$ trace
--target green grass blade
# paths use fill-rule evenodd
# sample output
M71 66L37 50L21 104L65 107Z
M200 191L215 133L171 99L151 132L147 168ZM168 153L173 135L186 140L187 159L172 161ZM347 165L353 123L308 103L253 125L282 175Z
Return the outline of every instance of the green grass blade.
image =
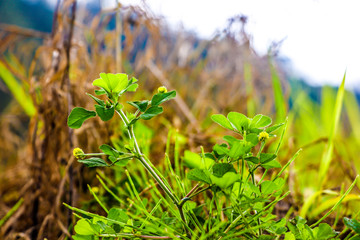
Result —
M93 196L95 199L104 210L107 214L109 212L107 208L105 206L97 196L92 189L90 185L87 185L90 192Z
M24 200L22 197L6 214L1 220L0 218L0 227L15 213L22 204L24 201Z
M357 175L355 179L352 184L351 184L349 188L338 201L324 216L315 223L310 226L312 228L316 226L327 217L334 211L336 210L339 205L340 205L344 198L348 195L355 185L359 177L359 175Z
M16 100L24 110L27 115L31 117L35 115L36 111L33 102L31 98L25 91L21 85L18 82L11 72L7 69L5 65L0 60L0 76L3 80L12 94Z
M100 177L101 176L97 175L96 176L101 184L108 193L114 197L114 199L118 201L119 203L124 204L125 204L125 202L117 196L116 195L104 182Z
M334 145L334 137L336 133L339 124L342 107L343 103L343 99L345 90L345 85L346 71L343 78L343 79L338 91L336 99L335 107L333 115L332 125L327 146L325 149L320 165L319 176L319 180L320 186L319 184L319 189L321 189L324 184L326 180L326 175L328 171L332 158L333 151Z
M345 96L344 97L345 108L349 119L352 130L352 132L358 144L360 145L360 107L353 92L346 92Z
M281 83L280 78L277 72L275 67L271 61L270 59L270 65L272 82L274 97L275 102L276 116L277 122L279 122L284 121L284 120L286 116L286 103L283 95Z

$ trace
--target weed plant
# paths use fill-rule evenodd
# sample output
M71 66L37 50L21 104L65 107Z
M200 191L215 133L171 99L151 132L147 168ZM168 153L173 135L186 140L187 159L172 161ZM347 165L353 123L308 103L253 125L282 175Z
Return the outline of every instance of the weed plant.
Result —
M152 119L163 112L162 104L176 96L176 91L169 91L164 87L159 87L158 92L149 100L128 101L126 106L120 101L123 94L136 91L138 84L135 78L128 79L126 74L101 73L100 78L93 81L93 85L100 88L94 91L96 95L105 95L106 101L87 93L95 102L95 111L77 107L72 110L68 118L69 127L76 129L81 127L85 120L97 116L103 121L109 121L116 113L123 122L125 137L123 143L116 146L104 144L99 147L100 153L85 153L79 148L75 148L73 152L78 161L89 167L104 167L125 168L126 180L119 192L127 192L120 197L112 190L114 184L110 177L105 175L98 176L101 186L118 202L110 207L96 195L99 190L89 186L89 190L106 215L104 216L79 209L65 204L79 219L74 228L76 235L72 236L75 240L106 239L285 239L336 239L346 232L340 234L322 221L336 209L356 184L357 178L330 211L316 222L308 226L306 219L297 216L290 219L290 215L282 217L273 214L275 205L284 199L289 193L286 181L286 169L298 156L301 149L282 167L277 158L286 128L287 122L273 125L270 117L260 114L250 118L238 112L231 112L226 116L219 114L212 115L211 119L222 127L233 132L235 134L223 136L224 143L214 145L211 152L205 152L202 147L200 154L185 150L182 162L178 158L171 162L168 156L165 157L167 169L161 172L142 151L134 129L139 121ZM360 228L360 223L353 219L344 218L344 224L356 233L347 234L347 238L357 239ZM274 152L264 152L264 148L269 138L277 137L273 134L282 128L282 133ZM257 173L259 169L265 169L261 175ZM267 177L269 171L274 173ZM127 110L130 106L134 111Z

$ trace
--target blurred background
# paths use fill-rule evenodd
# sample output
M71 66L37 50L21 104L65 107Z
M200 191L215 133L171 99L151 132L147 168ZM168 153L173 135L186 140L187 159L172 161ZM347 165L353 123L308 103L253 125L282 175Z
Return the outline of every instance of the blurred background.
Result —
M87 184L98 186L96 174L110 174L120 185L122 169L111 172L104 170L87 170L72 158L72 148L81 147L86 152L96 152L99 145L106 143L115 145L122 137L120 122L115 119L106 123L95 120L89 121L79 130L69 130L66 123L68 113L74 106L91 107L91 103L84 93L93 91L91 83L102 72L124 72L139 79L140 87L136 94L128 98L142 99L150 97L159 86L163 85L178 92L177 99L169 103L162 118L139 126L136 130L145 153L150 155L161 165L167 140L171 145L175 140L180 154L187 149L199 151L201 145L208 151L223 133L210 119L211 114L237 111L252 117L259 113L271 116L276 124L287 120L287 129L278 159L283 165L302 147L302 154L290 167L287 177L291 193L278 210L305 217L312 221L320 218L338 199L359 173L360 121L360 85L359 35L356 30L360 17L356 12L356 1L229 1L173 1L58 0L2 0L0 7L0 219L8 220L0 223L0 238L11 239L66 239L73 220L70 213L61 204L65 202L91 210L91 197L87 191ZM359 185L346 197L341 208L328 220L336 228L343 227L337 220L339 216L348 216L360 209ZM278 139L274 139L269 151L276 146ZM345 87L341 84L346 70ZM176 158L176 151L169 153Z

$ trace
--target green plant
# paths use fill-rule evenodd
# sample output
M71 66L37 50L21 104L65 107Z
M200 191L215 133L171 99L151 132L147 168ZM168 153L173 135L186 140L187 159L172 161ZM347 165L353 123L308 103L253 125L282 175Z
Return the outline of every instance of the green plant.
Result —
M97 178L108 193L118 201L123 208L113 207L109 209L89 186L89 190L101 207L107 213L106 217L66 205L80 218L75 226L74 239L116 239L120 238L169 239L175 238L186 239L281 239L328 239L336 237L337 233L328 225L319 221L309 227L304 219L299 217L289 220L289 214L283 219L273 214L276 204L288 197L285 169L299 156L300 150L283 166L276 160L284 135L287 122L273 125L270 117L259 114L251 118L236 112L231 112L226 116L217 113L211 117L214 122L227 129L232 131L232 135L223 136L224 143L214 145L211 152L206 152L202 147L200 154L189 151L184 152L183 162L190 170L179 169L179 163L175 162L175 172L167 156L169 172L166 178L142 152L134 132L134 127L139 120L148 120L162 113L164 109L159 105L177 96L175 91L167 92L166 87L160 87L155 95L149 100L126 102L136 109L134 113L126 111L124 106L119 101L122 94L136 90L138 86L136 78L128 79L127 74L103 74L92 83L101 89L94 91L98 95L106 95L107 100L102 100L92 95L88 94L96 103L94 112L78 107L74 108L68 117L68 125L73 128L78 128L88 119L97 115L104 121L108 121L117 113L124 124L127 134L127 139L123 146L117 148L104 144L99 147L102 153L85 153L79 148L74 149L74 156L88 167L124 167L133 159L139 161L155 182L145 179L153 199L143 199L139 190L139 181L132 171L125 170L127 182L125 185L130 196L127 200L130 204L127 208L124 200L119 198L101 178L108 179L107 183L112 181L105 176ZM274 132L282 127L283 128L280 140L274 152L264 152L266 143L269 138L275 137ZM356 179L353 184L325 217L336 208L355 185ZM161 188L162 192L158 191L157 186ZM106 160L100 157L106 155ZM197 184L192 186L194 180ZM262 174L258 169L263 169ZM186 174L187 178L181 178ZM277 168L281 170L276 173Z

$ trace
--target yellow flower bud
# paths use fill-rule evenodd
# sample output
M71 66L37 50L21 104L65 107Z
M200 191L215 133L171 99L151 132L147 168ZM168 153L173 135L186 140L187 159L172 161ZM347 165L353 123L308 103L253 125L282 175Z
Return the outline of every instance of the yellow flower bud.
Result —
M166 93L167 92L167 88L164 86L162 86L158 88L158 93Z
M73 150L73 154L75 158L79 159L83 159L85 158L84 154L85 154L82 149L78 148L76 148Z
M264 131L260 133L258 138L260 142L261 141L264 141L268 139L269 138L269 134L266 132Z
M91 188L94 193L99 193L99 188L95 186L96 187L93 187Z

